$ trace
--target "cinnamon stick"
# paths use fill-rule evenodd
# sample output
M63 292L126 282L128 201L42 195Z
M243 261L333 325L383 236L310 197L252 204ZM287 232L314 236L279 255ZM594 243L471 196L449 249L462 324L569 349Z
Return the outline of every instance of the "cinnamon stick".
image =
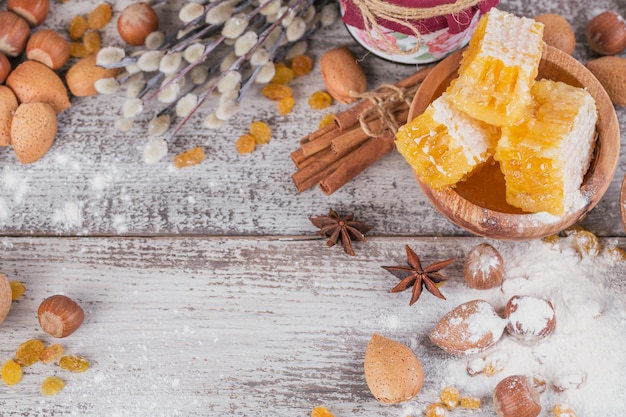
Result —
M300 148L304 157L308 157L329 147L332 139L340 133L333 125L331 129L323 134L317 136L305 143L301 144Z
M355 150L342 158L336 168L319 181L319 187L326 195L330 195L354 178L372 164L394 149L394 141L395 135L390 130L387 133L379 137L369 139Z
M328 150L317 154L316 154L310 163L301 169L292 174L292 180L299 192L303 191L311 187L316 183L327 175L333 171L328 171L328 168L337 162L341 157Z
M335 125L330 124L307 135L300 139L300 144L303 144L311 141L314 140L320 136L322 136L331 131L336 129Z
M290 154L290 156L295 166L299 169L303 163L307 158L304 156L301 148L298 148Z

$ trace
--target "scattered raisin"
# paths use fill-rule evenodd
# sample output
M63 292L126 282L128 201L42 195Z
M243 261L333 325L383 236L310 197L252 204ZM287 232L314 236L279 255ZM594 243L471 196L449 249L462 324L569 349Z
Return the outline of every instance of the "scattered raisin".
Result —
M588 231L584 230L577 230L569 236L572 240L572 244L574 248L580 255L587 256L597 256L601 251L601 244L598 238L592 233Z
M295 104L295 99L292 97L285 97L278 102L278 111L281 115L285 115L289 114L292 110Z
M88 50L84 43L80 42L71 42L70 45L70 55L75 58L83 58L88 56L91 55Z
M480 408L480 398L474 397L462 397L460 400L460 406L465 409L469 409L476 410Z
M71 19L69 27L69 35L72 40L79 40L85 33L87 29L88 25L87 19L80 15L76 15Z
M322 110L327 108L331 105L332 101L332 97L328 93L324 91L319 91L312 93L308 100L308 103L311 109L316 110Z
M253 152L256 146L255 138L251 135L246 133L241 136L236 142L236 148L239 154L245 154Z
M107 3L101 3L90 12L87 19L89 29L95 30L103 28L110 20L112 15L112 11L111 6Z
M626 261L626 251L618 247L611 247L607 249L607 255L612 259L617 262L621 262Z
M334 417L334 415L325 407L319 406L315 406L317 407L314 407L311 413L311 417Z
M49 364L54 362L58 360L62 356L63 352L63 347L59 344L53 344L48 347L41 353L40 357L40 361L45 364Z
M446 386L442 391L440 395L441 402L448 408L454 408L458 405L459 399L459 392L457 388L450 386Z
M275 66L275 74L270 82L280 84L286 84L290 83L293 79L295 75L293 70L283 65L284 66Z
M101 48L101 37L99 32L93 31L88 31L83 37L83 43L87 51L91 54L98 52Z
M182 168L197 165L204 159L205 155L204 150L200 147L196 147L175 156L173 162L175 167Z
M327 114L323 117L321 119L318 126L319 129L323 128L330 125L334 124L335 116L335 115L331 113L332 114Z
M270 141L271 137L271 130L267 124L261 121L254 121L250 126L249 130L250 134L254 137L256 144L266 144Z
M563 404L556 404L553 408L553 413L555 417L577 417L577 415L573 409L567 405Z
M30 366L38 361L41 355L45 348L44 344L39 340L35 339L31 339L19 345L16 351L15 357L15 361L22 366Z
M10 281L10 286L12 293L12 300L14 301L25 293L25 287L21 282L17 281Z
M425 416L428 417L443 417L447 415L447 409L445 405L441 403L431 403L426 409Z
M291 67L296 77L307 75L311 72L313 64L312 58L306 55L298 55L293 58L291 62Z
M21 366L14 360L11 359L4 362L0 371L0 375L3 382L7 385L15 385L20 381L22 377L22 373Z
M59 365L61 369L67 370L71 372L77 372L75 373L85 372L89 368L90 364L89 362L80 356L69 355L67 356L62 356L59 361Z
M45 378L41 386L41 393L47 396L51 396L55 395L63 389L65 384L64 381L57 377L50 376Z
M271 100L277 101L281 100L286 97L292 97L293 95L292 89L286 85L274 83L267 84L262 90L263 95Z

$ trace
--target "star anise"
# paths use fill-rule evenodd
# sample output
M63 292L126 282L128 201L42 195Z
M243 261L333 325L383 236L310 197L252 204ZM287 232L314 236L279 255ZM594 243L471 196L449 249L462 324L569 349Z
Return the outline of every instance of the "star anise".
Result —
M372 227L354 219L352 215L341 216L331 208L327 216L320 216L309 218L313 225L320 229L317 234L324 237L328 237L327 245L332 248L339 240L348 255L355 256L352 244L353 240L365 242L366 240L365 235Z
M407 261L410 266L383 266L383 268L397 277L401 280L391 291L392 293L401 292L412 286L413 286L412 295L409 305L413 305L419 298L422 292L424 286L429 292L437 297L445 300L445 298L436 285L448 278L442 275L439 271L452 263L456 259L450 259L434 263L423 269L421 263L419 256L406 244Z

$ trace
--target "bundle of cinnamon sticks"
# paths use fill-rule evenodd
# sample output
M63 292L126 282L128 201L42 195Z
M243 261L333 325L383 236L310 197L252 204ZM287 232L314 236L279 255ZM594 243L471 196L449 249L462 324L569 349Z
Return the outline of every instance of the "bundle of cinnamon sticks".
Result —
M290 154L297 170L291 177L297 189L301 192L317 184L326 195L332 194L375 162L394 149L395 132L385 125L385 121L378 118L372 108L380 104L380 100L376 101L365 98L350 108L335 115L333 124L320 129L301 138L299 148ZM426 67L394 85L398 88L414 90L424 79L432 67ZM392 115L398 125L406 123L409 107L405 101L391 102L390 107L385 110ZM365 131L362 125L362 115L372 115L365 120L366 126ZM371 132L378 132L375 137Z

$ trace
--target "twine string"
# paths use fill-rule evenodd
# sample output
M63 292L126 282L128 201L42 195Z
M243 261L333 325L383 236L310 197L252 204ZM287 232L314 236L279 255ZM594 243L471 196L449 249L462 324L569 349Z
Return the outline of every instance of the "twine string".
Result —
M421 8L399 6L384 0L352 0L354 5L358 8L363 19L365 33L373 45L376 45L376 39L373 34L377 35L378 39L388 50L395 54L405 55L409 55L418 51L421 45L421 35L418 29L411 21L431 18L450 14L455 15L476 5L483 0L458 0L453 3ZM413 33L417 41L414 47L407 50L403 50L388 40L380 26L377 22L377 17L397 24L406 28Z

